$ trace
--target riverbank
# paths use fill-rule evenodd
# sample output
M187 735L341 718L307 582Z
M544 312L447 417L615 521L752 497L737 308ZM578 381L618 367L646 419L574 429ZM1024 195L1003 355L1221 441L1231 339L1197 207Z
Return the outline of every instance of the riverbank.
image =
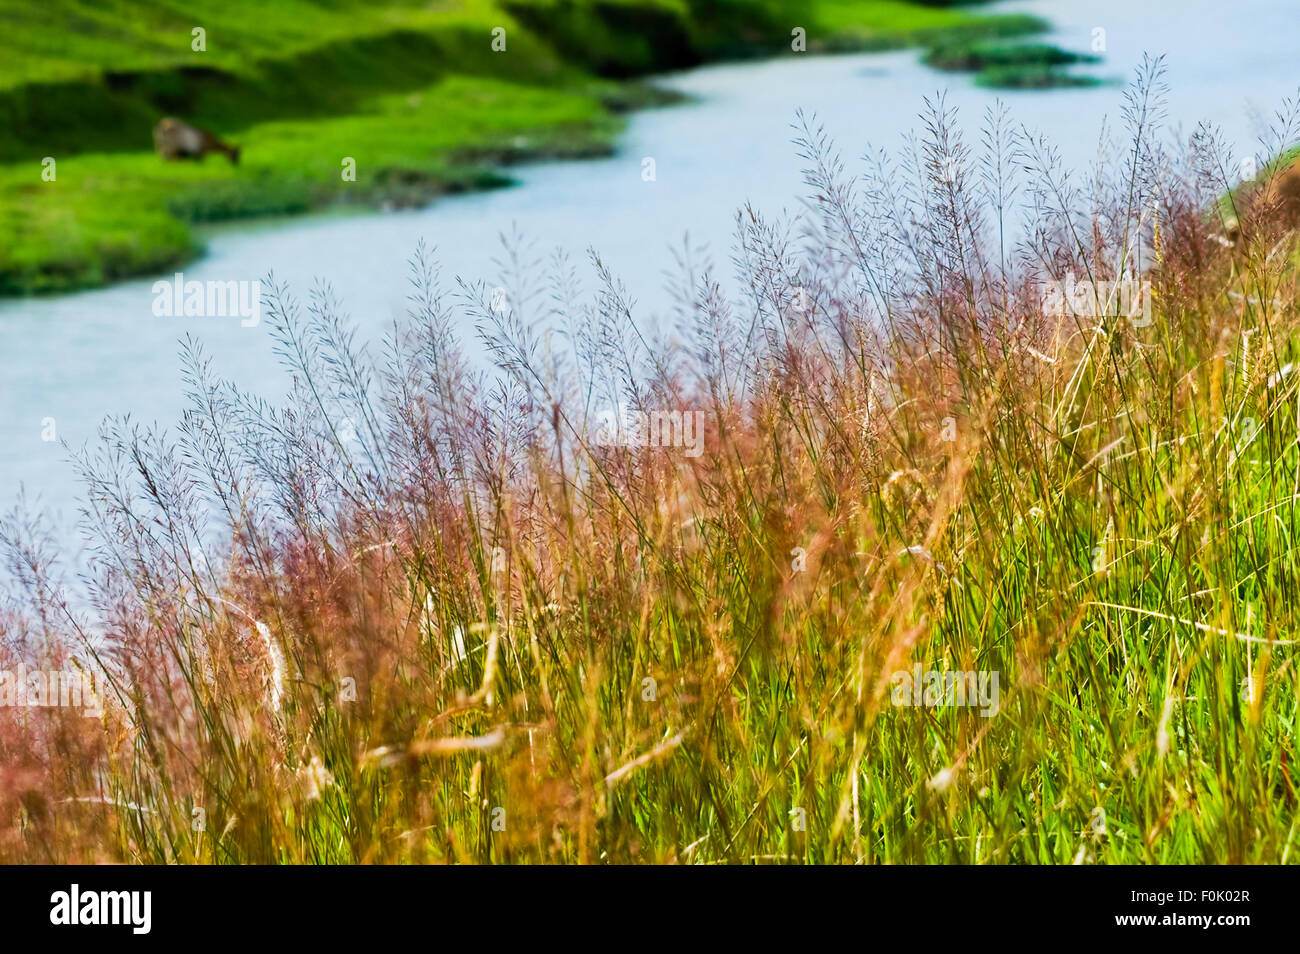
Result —
M304 212L344 203L365 208L418 206L446 193L508 184L502 164L609 153L630 109L664 101L635 77L724 58L918 46L935 49L1032 34L1045 25L1030 15L1001 16L911 2L789 4L772 0L709 5L659 0L620 2L473 2L437 12L393 2L378 9L349 0L324 8L303 2L278 5L273 14L239 1L176 14L124 0L92 9L77 2L57 2L37 15L0 0L0 22L10 27L0 45L8 66L0 87L0 295L62 292L155 273L189 262L204 250L199 228L206 223ZM200 164L161 162L149 148L152 124L163 114L179 115L241 146L239 166L215 156ZM40 42L44 31L58 31L61 44ZM77 43L67 42L67 22L75 22Z

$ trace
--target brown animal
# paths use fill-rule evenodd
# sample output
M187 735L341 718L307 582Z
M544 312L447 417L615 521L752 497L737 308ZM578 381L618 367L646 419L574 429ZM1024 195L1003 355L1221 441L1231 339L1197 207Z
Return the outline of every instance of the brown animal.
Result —
M1268 224L1273 223L1288 231L1300 228L1300 161L1294 161L1288 166L1270 174L1258 184L1241 189L1237 201L1241 222L1233 218L1225 224L1226 239L1235 246L1243 237L1249 238L1263 231L1267 234Z
M232 164L238 164L241 149L223 142L208 131L194 127L177 119L169 117L161 120L155 127L153 133L155 148L159 155L166 160L191 159L201 160L210 152L220 152L226 155Z

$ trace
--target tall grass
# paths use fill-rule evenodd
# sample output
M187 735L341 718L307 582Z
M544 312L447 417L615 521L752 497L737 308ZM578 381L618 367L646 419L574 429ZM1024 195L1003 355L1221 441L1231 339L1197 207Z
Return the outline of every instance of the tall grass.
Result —
M276 407L223 383L193 340L183 345L192 406L172 436L109 420L100 445L80 455L92 562L83 603L70 598L38 521L15 509L1 531L14 581L0 626L7 660L76 660L107 672L115 688L101 720L63 709L0 709L0 856L9 861L248 862L1280 862L1296 857L1297 421L1294 241L1261 205L1237 209L1249 238L1226 249L1206 211L1233 188L1236 163L1208 127L1179 142L1162 128L1160 64L1150 62L1126 97L1123 139L1103 138L1103 162L1084 178L1066 176L1049 147L994 108L968 143L943 99L927 103L923 128L898 158L873 153L851 174L812 118L796 124L810 197L801 215L775 222L748 208L737 215L733 285L698 250L683 249L671 321L647 324L597 255L591 293L576 263L507 239L498 287L441 280L431 249L413 258L409 316L380 347L360 344L327 286L301 301L277 283L265 302L293 389ZM1153 283L1152 323L1044 311L1042 282L1117 280L1127 272ZM925 670L984 670L1000 674L999 709L891 705L891 677L920 663ZM601 410L623 403L635 411L701 411L705 449L606 446L592 438ZM1278 155L1295 141L1294 103L1285 105L1265 148ZM461 345L472 326L493 368L470 361Z

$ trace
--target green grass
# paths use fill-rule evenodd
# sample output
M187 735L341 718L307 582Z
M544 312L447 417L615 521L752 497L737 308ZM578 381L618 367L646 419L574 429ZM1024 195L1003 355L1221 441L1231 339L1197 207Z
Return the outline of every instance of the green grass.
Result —
M199 163L161 163L153 153L85 154L58 160L56 181L41 182L39 164L0 167L0 187L9 200L0 207L0 293L55 291L164 269L192 255L198 244L189 224L301 212L340 202L371 206L383 201L415 206L445 192L495 185L505 181L491 160L521 155L581 156L607 150L620 124L593 95L466 77L453 77L424 90L375 99L367 112L326 121L296 120L259 124L242 131L243 156L237 168L218 155ZM344 158L356 160L356 181L342 179Z
M159 0L53 0L39 5L11 2L0 4L0 59L5 65L0 88L38 82L97 81L106 73L153 72L200 66L237 75L245 73L260 60L294 58L328 46L341 46L370 37L460 25L483 26L497 19L498 8L485 0L427 3L393 0L373 4L358 0L339 0L326 4L304 0L285 0L272 6L240 0L196 0L190 2ZM197 26L207 31L207 50L201 54L192 50L192 30Z
M895 0L861 3L827 0L810 7L785 0L730 0L718 4L677 0L475 0L435 3L289 0L272 8L246 1L182 3L169 0L53 0L45 5L0 1L0 295L66 291L162 270L202 252L196 223L303 212L339 202L363 205L420 203L444 192L498 185L509 180L493 168L498 160L592 155L608 148L618 128L616 111L655 99L626 78L716 57L788 52L792 26L806 26L810 50L877 48L1022 34L1043 26L1031 17L993 17ZM243 146L243 164L234 171L214 157L199 166L164 164L151 153L151 127L168 113L206 127ZM358 182L342 184L339 163L345 155L358 159ZM491 29L507 28L507 52L491 50ZM56 159L58 179L42 182L42 159ZM191 29L206 29L206 51L191 50Z

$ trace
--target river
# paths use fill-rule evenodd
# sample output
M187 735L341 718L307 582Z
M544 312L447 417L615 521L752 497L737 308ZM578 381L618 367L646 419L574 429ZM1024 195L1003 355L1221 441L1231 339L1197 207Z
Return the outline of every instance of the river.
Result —
M1122 86L998 93L974 87L969 76L931 71L914 51L826 57L792 54L769 61L713 66L661 78L662 84L692 96L686 104L635 113L615 155L591 161L534 164L515 169L518 187L444 199L423 210L304 218L222 228L209 234L208 254L183 269L186 280L254 280L271 269L305 293L317 276L329 279L367 337L377 338L404 309L408 258L421 238L437 248L445 275L494 281L499 233L516 228L544 251L561 246L580 259L587 247L595 247L650 314L663 307L663 278L686 234L709 247L725 275L734 211L748 200L767 214L794 208L803 189L790 126L797 108L815 111L850 161L875 146L897 147L904 132L916 127L923 97L945 88L973 144L986 107L1000 95L1018 120L1056 141L1066 166L1083 171L1095 157L1103 116L1119 130ZM7 508L21 485L68 533L79 490L61 440L75 447L93 438L103 415L129 413L140 422L174 423L184 402L176 340L187 332L202 339L218 370L271 397L281 392L283 379L264 324L246 328L235 318L160 318L153 311L155 277L84 294L0 302L0 506ZM1300 13L1292 0L1091 0L1010 0L989 9L1034 12L1055 25L1049 40L1074 50L1089 51L1097 28L1105 30L1104 62L1088 69L1102 76L1130 80L1145 52L1168 54L1169 123L1188 132L1202 119L1218 124L1239 155L1256 152L1259 127L1300 84L1295 48L1300 38ZM655 181L641 178L645 157L655 159Z

